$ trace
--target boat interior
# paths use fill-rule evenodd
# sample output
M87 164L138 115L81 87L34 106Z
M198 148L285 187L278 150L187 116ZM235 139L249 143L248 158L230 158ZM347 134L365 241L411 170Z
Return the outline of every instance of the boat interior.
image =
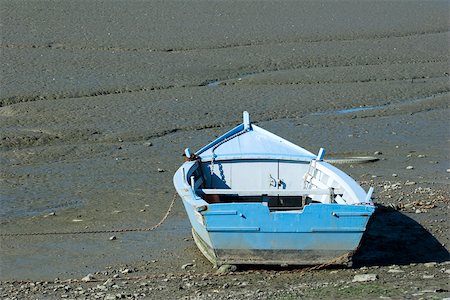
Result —
M270 160L224 160L226 161L205 162L197 161L187 176L188 182L197 195L210 204L221 203L232 203L259 202L266 203L271 210L298 210L311 203L336 203L336 197L343 197L339 192L339 187L325 184L331 182L329 178L313 169L310 162L296 161Z

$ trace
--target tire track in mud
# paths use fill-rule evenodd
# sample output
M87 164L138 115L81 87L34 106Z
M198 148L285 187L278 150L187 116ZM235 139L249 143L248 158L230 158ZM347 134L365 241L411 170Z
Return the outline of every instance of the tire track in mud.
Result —
M311 38L303 38L280 41L275 40L271 41L253 41L245 43L235 43L209 47L207 46L203 47L155 48L132 48L109 46L100 46L94 47L67 45L62 43L34 44L16 44L12 43L0 44L0 49L40 49L63 50L99 51L141 52L187 52L207 50L217 50L237 48L243 48L257 46L284 45L285 44L311 43L334 42L369 40L396 38L441 34L448 33L450 30L443 29L439 30L434 30L418 32L395 33L385 33L375 34L372 36L365 36L356 34L352 36L345 36L329 38L325 37Z

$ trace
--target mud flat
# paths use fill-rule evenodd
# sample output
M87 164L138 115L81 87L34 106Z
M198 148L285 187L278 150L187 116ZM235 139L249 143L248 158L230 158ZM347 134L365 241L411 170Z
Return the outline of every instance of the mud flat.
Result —
M1 1L2 39L1 43L0 138L0 297L5 298L199 298L355 298L406 297L449 298L449 140L449 5L447 1L325 2L272 1L170 2L145 1L87 2ZM164 224L154 231L108 232L150 228L161 220L174 196L171 176L182 162L181 153L186 146L197 149L241 121L242 110L248 110L255 123L313 152L324 146L330 158L375 154L381 159L375 163L339 166L366 187L375 186L375 202L379 206L351 268L329 268L313 271L302 268L242 268L217 274L196 248L190 235L190 226L179 199ZM102 231L98 233L82 234L87 231Z

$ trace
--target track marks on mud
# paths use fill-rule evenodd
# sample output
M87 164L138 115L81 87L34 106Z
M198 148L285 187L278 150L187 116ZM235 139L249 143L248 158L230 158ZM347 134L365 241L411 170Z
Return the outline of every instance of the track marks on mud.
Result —
M0 44L0 48L13 49L42 49L61 50L84 51L98 51L133 52L184 52L208 50L215 50L252 47L257 46L264 46L290 44L312 43L335 42L340 42L364 40L371 40L397 38L420 36L440 34L444 34L449 32L448 28L447 29L433 30L417 32L407 32L403 33L397 32L381 33L369 35L359 34L335 36L333 37L306 37L287 40L254 40L249 42L224 44L216 46L194 47L153 48L139 47L96 46L80 46L54 42L46 44L24 44L12 43Z
M4 107L15 104L25 102L29 102L47 100L75 99L80 98L87 98L101 96L105 95L122 94L150 91L157 90L164 90L173 88L176 86L170 85L166 86L142 87L131 88L123 87L120 88L106 89L89 92L62 92L53 94L45 95L19 95L6 98L0 100L0 107ZM188 87L186 86L178 86L181 87Z
M136 93L141 92L163 90L169 90L175 88L191 88L209 86L218 86L244 84L251 85L301 85L324 84L338 84L343 83L347 84L356 83L384 82L397 81L410 81L411 83L431 80L448 79L448 73L443 76L429 77L431 76L417 76L407 77L409 76L386 78L376 78L354 79L346 80L345 78L337 77L333 80L311 79L284 81L276 79L277 73L303 70L307 71L319 68L325 70L328 68L353 67L362 67L379 66L388 65L384 61L377 64L364 63L360 64L350 63L338 64L327 63L324 65L317 64L307 65L296 65L289 68L266 68L262 71L252 72L247 72L240 77L233 78L209 79L203 81L199 83L175 85L143 86L138 86L133 88L127 87L108 88L85 92L63 91L52 94L28 95L17 95L0 99L0 107L3 107L24 102L29 102L47 100L54 100L71 99L88 98L107 95ZM398 63L395 65L414 65L438 63L447 63L441 60L438 59L434 60L421 60L409 61L402 63ZM257 82L242 80L242 78L248 78L254 76L264 76L272 73L276 77L266 82Z

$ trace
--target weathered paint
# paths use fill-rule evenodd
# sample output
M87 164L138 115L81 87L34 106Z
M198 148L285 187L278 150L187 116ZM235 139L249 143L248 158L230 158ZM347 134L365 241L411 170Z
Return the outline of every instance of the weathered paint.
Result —
M313 264L329 262L330 260L346 253L350 254L357 249L369 218L374 210L373 206L355 206L332 204L310 204L300 211L283 211L270 212L267 206L257 203L239 203L210 205L207 210L200 212L203 217L201 223L197 217L192 218L192 212L199 213L191 207L188 201L183 201L188 212L193 229L197 235L197 245L213 259L215 264L231 263L240 264ZM335 215L346 216L340 218Z

